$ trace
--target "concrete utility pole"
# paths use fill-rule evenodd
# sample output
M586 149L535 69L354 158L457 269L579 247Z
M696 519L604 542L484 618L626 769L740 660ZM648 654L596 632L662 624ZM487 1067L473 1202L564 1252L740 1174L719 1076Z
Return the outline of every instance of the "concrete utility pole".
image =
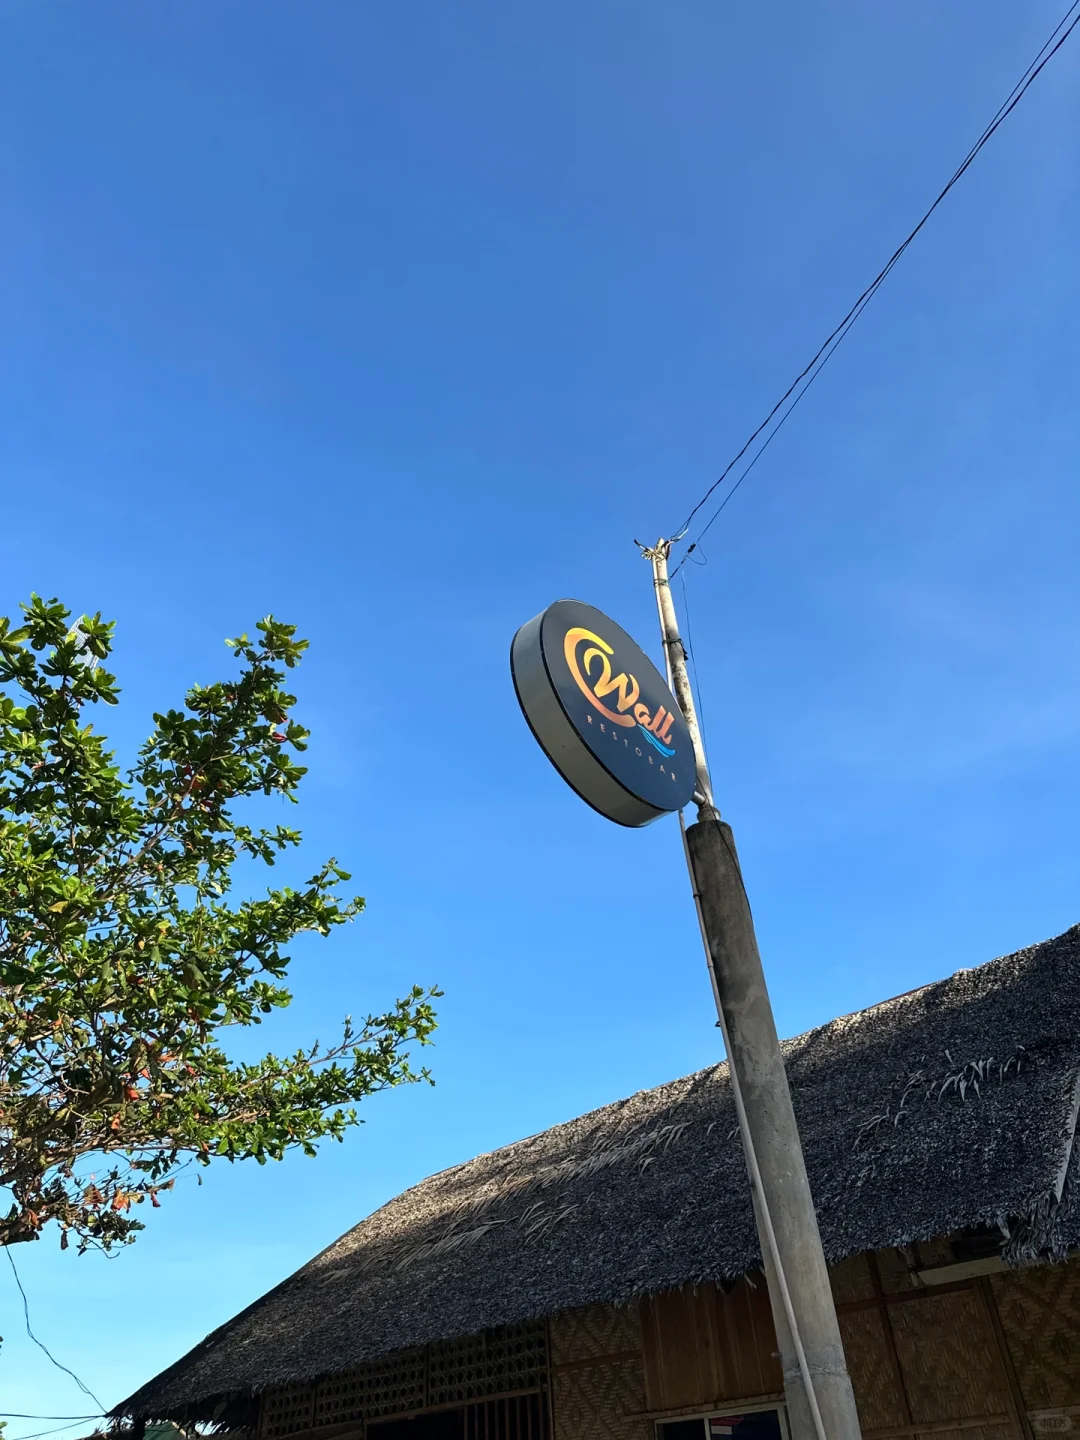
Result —
M860 1428L780 1047L732 832L715 805L668 578L669 540L643 550L651 562L663 641L673 690L686 720L696 753L698 821L684 830L684 843L723 1036L751 1184L758 1229L783 1370L792 1440L859 1440Z

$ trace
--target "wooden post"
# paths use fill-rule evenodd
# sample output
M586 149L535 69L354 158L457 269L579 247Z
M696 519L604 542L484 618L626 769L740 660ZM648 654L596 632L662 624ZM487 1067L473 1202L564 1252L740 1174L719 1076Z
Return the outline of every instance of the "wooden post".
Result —
M663 540L644 552L651 561L668 671L694 743L699 820L684 831L688 862L725 1047L747 1163L782 1364L793 1440L860 1440L860 1428L778 1038L732 832L717 811L670 590L667 566L670 543Z

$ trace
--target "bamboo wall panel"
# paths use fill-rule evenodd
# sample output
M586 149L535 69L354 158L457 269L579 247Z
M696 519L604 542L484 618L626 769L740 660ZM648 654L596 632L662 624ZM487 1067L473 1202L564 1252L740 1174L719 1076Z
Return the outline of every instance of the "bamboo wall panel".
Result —
M713 1285L690 1286L643 1300L641 1307L642 1341L647 1402L649 1411L675 1410L778 1393L783 1386L765 1280L759 1275L754 1286L742 1280L727 1293Z
M1029 1410L1052 1409L1080 1405L1080 1261L1074 1260L1065 1265L1045 1266L991 1276L991 1286L1025 1406Z
M937 1431L925 1436L925 1440L1015 1440L1015 1431L1010 1424L994 1425L969 1426L961 1429ZM864 1436L864 1440L875 1440L872 1436ZM924 1440L921 1435L917 1440Z
M829 1267L829 1273L835 1304L841 1304L870 1298L874 1292L866 1255L857 1253Z
M651 1440L651 1425L642 1417L643 1403L640 1362L597 1359L588 1366L562 1372L556 1370L552 1372L551 1390L555 1440Z
M412 1348L323 1379L316 1387L313 1421L315 1427L392 1414L423 1408L428 1402L426 1390L427 1357L424 1348Z
M894 1248L889 1248L874 1252L878 1272L883 1293L892 1294L910 1291L913 1287L913 1282L908 1261L902 1252Z
M619 1307L598 1304L574 1310L564 1311L552 1317L549 1329L550 1358L553 1365L607 1356L625 1355L629 1351L640 1352L641 1338L638 1307L634 1305Z
M940 1294L927 1293L914 1300L890 1306L890 1318L911 1407L913 1423L972 1419L1010 1412L1009 1393L987 1316L978 1294L973 1289Z
M280 1437L311 1429L315 1388L313 1384L299 1384L290 1386L272 1388L264 1393L260 1408L259 1434L266 1440L276 1440Z
M551 1363L550 1387L554 1440L652 1440L652 1427L642 1414L646 1407L641 1352L641 1335L637 1307L594 1305L552 1316L549 1328Z
M261 1399L258 1440L282 1440L313 1430L444 1407L475 1398L499 1396L543 1388L548 1372L547 1326L539 1320L392 1353L308 1383L268 1391Z
M887 1320L877 1309L867 1309L839 1316L842 1341L854 1392L861 1426L864 1431L904 1426L909 1419L903 1394L883 1328Z

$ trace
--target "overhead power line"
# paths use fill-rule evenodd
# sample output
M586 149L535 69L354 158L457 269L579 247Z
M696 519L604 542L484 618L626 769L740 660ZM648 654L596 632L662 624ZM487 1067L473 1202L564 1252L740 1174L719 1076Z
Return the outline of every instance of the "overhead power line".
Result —
M674 576L748 475L904 253L945 198L966 172L980 152L1018 103L1052 57L1064 44L1080 21L1080 0L1073 0L1068 9L944 187L912 230L820 346L810 361L799 373L763 420L689 513L673 540L685 539L695 518L734 469L764 434L763 440L721 502L700 530L673 572Z
M57 1360L42 1341L36 1335L31 1327L28 1299L9 1246L4 1249L9 1261L22 1301L26 1331L27 1335L56 1367L71 1377L82 1392L88 1396L98 1407L100 1413L106 1409L97 1395L68 1367ZM64 1418L62 1417L26 1417L30 1418Z
M60 1434L73 1428L73 1421L67 1424L17 1437L11 1437L11 1440L42 1440L46 1437ZM108 1417L92 1417L84 1417L89 1420L103 1419Z

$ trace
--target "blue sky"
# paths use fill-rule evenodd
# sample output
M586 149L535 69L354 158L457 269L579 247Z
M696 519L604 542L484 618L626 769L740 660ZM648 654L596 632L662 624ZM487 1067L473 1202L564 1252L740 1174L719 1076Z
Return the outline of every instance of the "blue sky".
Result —
M10 0L3 12L3 157L0 614L35 590L117 619L122 708L107 717L121 755L130 755L154 710L229 666L223 640L272 610L312 640L296 686L314 738L301 813L309 860L336 854L370 905L351 932L297 948L294 1007L264 1032L276 1047L331 1033L344 1013L382 1005L414 981L443 986L435 1086L379 1096L346 1145L274 1167L221 1169L176 1191L135 1246L112 1260L58 1254L54 1240L16 1250L39 1336L111 1404L391 1195L428 1173L716 1059L720 1051L674 820L626 833L585 809L550 770L516 710L506 659L513 630L555 598L572 594L606 610L657 654L649 577L631 542L671 531L925 208L1059 18L1055 5L971 1L760 6L603 0L500 6L488 0L153 5ZM683 574L717 795L739 841L781 1031L796 1031L1062 930L1078 918L1078 613L1079 39L1049 69L923 234ZM0 1272L0 1387L6 1410L80 1415L85 1397L25 1339L14 1281ZM49 1427L16 1420L11 1437Z

